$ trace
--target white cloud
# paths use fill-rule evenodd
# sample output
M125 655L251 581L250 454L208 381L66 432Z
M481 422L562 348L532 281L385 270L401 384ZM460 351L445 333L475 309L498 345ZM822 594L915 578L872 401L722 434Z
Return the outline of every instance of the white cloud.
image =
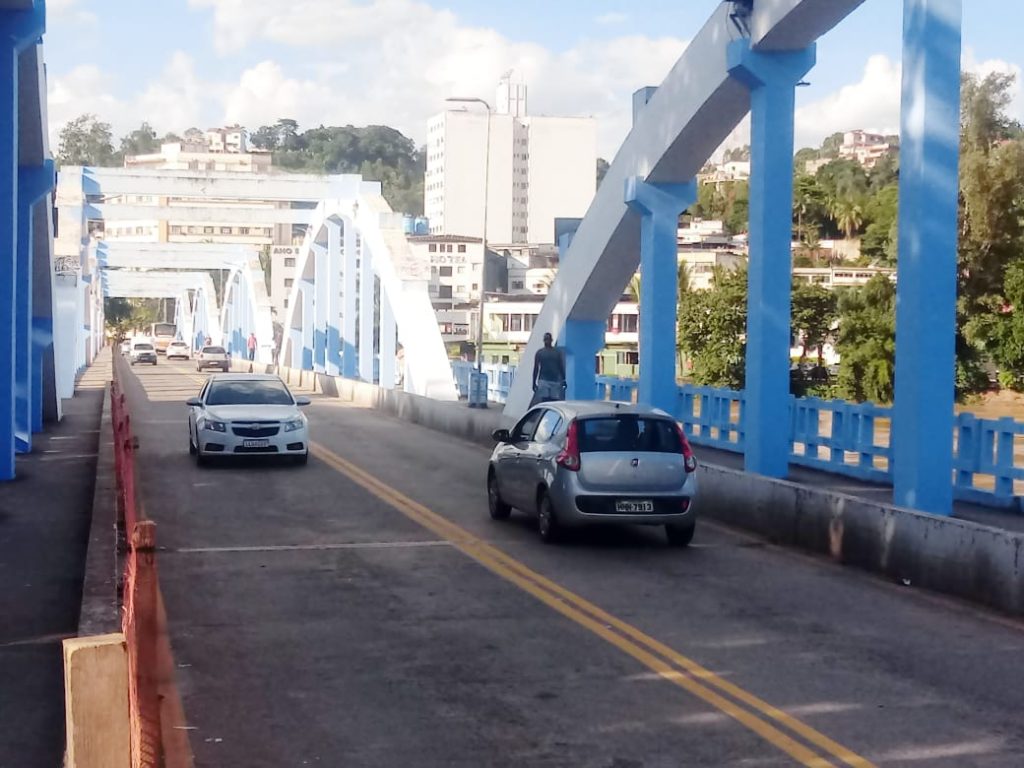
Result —
M210 120L210 103L223 93L223 87L199 81L192 58L180 51L172 55L160 77L146 86L143 90L127 98L119 98L113 94L115 79L95 65L80 65L66 74L48 78L48 105L51 145L57 148L59 132L67 122L82 114L91 113L111 125L115 140L147 120L160 135L170 131L178 132Z
M846 86L820 100L796 109L796 148L808 146L818 147L823 139L834 133L860 129L886 134L898 133L900 123L901 65L884 55L876 54L868 59L860 81Z
M964 51L962 59L962 70L983 77L994 73L1007 74L1015 76L1015 82L1011 89L1012 100L1009 109L1010 115L1017 120L1024 121L1024 84L1021 79L1024 74L1020 65L1000 59L990 59L978 62L973 48L967 47Z
M270 60L260 63L244 72L238 84L230 89L226 97L224 117L225 122L246 125L253 131L259 125L272 123L279 118L287 117L295 119L301 124L307 125L324 121L324 112L331 109L333 99L331 90L325 86L309 81L302 81L286 77L280 65Z
M90 11L86 11L79 8L79 0L48 0L46 8L49 19L60 23L95 24L98 20L96 14Z
M628 15L621 12L609 12L599 16L595 20L597 24L608 26L613 26L621 24L628 20Z
M297 0L284 6L276 0L189 0L191 6L212 10L215 49L224 54L235 53L262 40L293 47L301 53L307 75L299 78L283 56L248 69L229 93L226 109L227 118L254 125L291 115L302 123L389 123L419 141L424 138L427 117L442 108L444 98L455 95L491 97L501 73L514 68L530 85L530 112L537 114L589 114L599 119L599 150L606 156L616 152L630 125L632 91L643 85L660 83L685 47L683 39L631 36L599 41L584 41L559 54L536 44L510 40L494 30L464 25L453 13L413 0L374 0L366 4L345 0Z

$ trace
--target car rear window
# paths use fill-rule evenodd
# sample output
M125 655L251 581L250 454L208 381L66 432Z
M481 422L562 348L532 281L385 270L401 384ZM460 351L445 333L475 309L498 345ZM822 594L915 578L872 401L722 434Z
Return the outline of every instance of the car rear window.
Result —
M581 452L627 452L682 453L682 447L676 427L671 421L628 414L607 417L588 418L579 421L579 430L578 435Z
M226 353L223 347L210 346L202 348L202 354L226 354Z
M134 349L137 350L146 351L150 351L154 349L153 345L146 343L135 344Z
M283 383L271 380L241 380L237 381L218 381L211 384L210 391L207 397L207 405L215 406L220 405L255 405L259 404L276 405L289 405L294 404L292 398Z

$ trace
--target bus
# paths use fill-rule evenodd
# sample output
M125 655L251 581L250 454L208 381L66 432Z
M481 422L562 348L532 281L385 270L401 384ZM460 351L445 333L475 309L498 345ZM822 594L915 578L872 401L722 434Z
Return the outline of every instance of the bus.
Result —
M177 329L175 323L159 322L151 324L149 336L158 354L165 354L168 345L177 338Z

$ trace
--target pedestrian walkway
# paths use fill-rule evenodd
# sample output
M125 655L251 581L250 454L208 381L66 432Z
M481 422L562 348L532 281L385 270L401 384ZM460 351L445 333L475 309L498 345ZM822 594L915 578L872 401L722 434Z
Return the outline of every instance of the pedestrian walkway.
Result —
M64 719L61 639L77 633L87 539L91 517L98 437L104 387L110 376L110 354L105 351L80 379L73 399L63 401L64 419L34 437L33 453L17 457L17 479L0 485L0 614L0 721L0 768L53 768L61 764L64 746Z

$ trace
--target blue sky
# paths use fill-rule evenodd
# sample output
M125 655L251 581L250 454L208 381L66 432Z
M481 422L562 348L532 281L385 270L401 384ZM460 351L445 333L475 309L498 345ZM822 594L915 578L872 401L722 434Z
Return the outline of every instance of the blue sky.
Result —
M50 18L46 41L53 129L81 112L96 112L120 133L148 118L161 132L238 121L253 128L281 117L295 117L302 124L387 123L422 141L426 119L449 94L490 96L498 75L511 67L520 71L530 84L531 112L589 114L598 117L601 154L611 155L629 127L629 93L643 84L657 84L720 0L649 0L644 4L607 0L452 0L448 2L413 0L49 0ZM821 42L811 87L799 90L798 142L812 144L831 131L857 127L889 131L897 126L902 1L869 0ZM1024 23L1024 1L965 0L965 67L980 71L1019 71L1024 62L1018 35ZM1018 96L1013 109L1024 119L1024 101Z

